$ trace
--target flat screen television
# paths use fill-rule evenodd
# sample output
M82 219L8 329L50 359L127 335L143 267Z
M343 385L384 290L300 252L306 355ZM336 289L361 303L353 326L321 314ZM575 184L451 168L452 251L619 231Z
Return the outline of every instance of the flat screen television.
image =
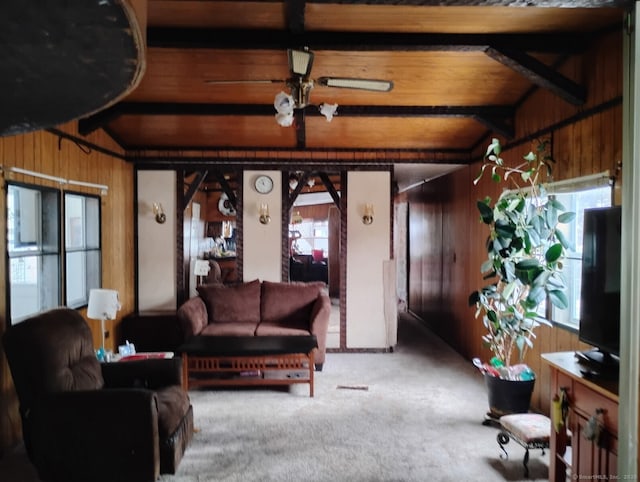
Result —
M604 366L617 366L619 353L620 319L621 249L621 206L586 209L584 213L582 275L579 333L579 340L597 348L581 353L587 360Z

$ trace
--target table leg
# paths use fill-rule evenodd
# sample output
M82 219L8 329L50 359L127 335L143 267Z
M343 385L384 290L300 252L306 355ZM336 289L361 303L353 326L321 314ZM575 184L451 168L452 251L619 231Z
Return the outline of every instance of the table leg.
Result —
M182 356L182 388L186 391L188 391L189 387L189 373L188 366L189 362L188 359L188 355L185 351L181 356Z
M309 355L309 375L310 397L314 397L314 369L315 371L314 354L315 350L312 350Z

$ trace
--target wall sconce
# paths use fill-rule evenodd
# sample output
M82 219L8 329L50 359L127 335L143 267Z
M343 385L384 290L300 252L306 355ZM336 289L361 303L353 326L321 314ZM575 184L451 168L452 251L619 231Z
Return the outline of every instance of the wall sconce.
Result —
M260 204L259 213L259 219L260 223L264 225L269 224L270 220L268 204L266 203L262 203Z
M365 203L364 213L362 219L363 224L368 225L372 224L373 222L373 217L374 213L373 208L373 204L369 203Z
M154 202L153 205L153 213L155 217L156 222L160 224L161 224L165 223L166 219L166 215L163 210L162 204L158 202Z

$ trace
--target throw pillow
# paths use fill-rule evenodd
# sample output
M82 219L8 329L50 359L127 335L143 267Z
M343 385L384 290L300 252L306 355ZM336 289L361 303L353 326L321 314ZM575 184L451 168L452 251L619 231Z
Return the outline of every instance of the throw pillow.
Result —
M261 304L262 322L278 322L309 323L312 308L319 294L326 286L324 282L275 282L263 281L262 286Z
M231 286L219 285L202 285L197 288L198 293L203 299L207 307L209 323L230 323L239 322L258 323L260 320L260 298L261 294L260 281L257 279L252 281Z

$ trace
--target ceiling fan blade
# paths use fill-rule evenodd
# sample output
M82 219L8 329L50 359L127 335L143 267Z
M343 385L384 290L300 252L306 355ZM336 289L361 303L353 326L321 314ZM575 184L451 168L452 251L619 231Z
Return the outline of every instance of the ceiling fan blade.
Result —
M393 90L393 82L385 80L365 79L350 78L330 77L321 77L315 80L320 86L343 88L366 90L372 91L387 92Z
M203 81L206 84L214 85L237 84L264 84L281 83L285 83L287 80L277 79L269 79L237 80L219 80L212 79Z

